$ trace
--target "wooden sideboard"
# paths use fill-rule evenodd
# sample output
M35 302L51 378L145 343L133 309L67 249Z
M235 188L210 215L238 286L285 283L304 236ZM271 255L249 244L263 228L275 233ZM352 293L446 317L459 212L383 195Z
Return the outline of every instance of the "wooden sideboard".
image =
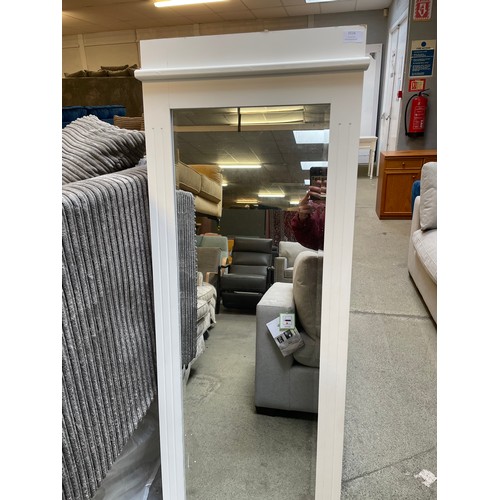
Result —
M411 205L411 193L413 182L420 179L421 169L426 162L437 161L437 150L408 150L406 151L388 151L380 153L379 164L379 173L377 189L376 212L380 219L411 219L412 214Z

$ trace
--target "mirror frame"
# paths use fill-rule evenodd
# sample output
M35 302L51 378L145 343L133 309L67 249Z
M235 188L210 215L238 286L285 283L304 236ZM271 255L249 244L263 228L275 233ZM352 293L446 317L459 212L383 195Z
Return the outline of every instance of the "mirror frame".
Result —
M175 204L175 156L172 111L176 109L315 104L330 104L330 139L328 159L330 167L325 230L318 421L315 499L340 499L341 486L350 295L357 170L363 75L369 64L369 57L365 56L366 30L364 26L335 27L140 41L142 68L134 73L143 83L143 89L152 247L158 379L158 396L163 499L186 500L184 460L183 387L181 369L176 217Z

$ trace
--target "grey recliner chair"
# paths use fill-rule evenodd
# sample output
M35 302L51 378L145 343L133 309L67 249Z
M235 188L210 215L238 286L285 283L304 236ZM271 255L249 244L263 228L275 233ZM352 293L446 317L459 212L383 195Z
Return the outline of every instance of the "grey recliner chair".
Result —
M218 277L217 312L219 312L221 299L225 308L235 308L250 309L254 308L273 282L272 251L272 239L235 237L233 249L231 255L231 263L226 266L220 266L220 270L227 269L225 273L220 272Z

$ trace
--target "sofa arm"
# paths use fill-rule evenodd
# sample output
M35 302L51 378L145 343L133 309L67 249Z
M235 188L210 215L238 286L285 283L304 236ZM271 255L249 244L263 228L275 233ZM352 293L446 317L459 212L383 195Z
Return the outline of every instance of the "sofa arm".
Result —
M420 223L420 196L417 196L414 202L412 218L411 222L410 239L413 234L413 233L421 228Z
M217 165L205 164L190 164L190 167L197 171L201 175L203 175L221 185L223 180L222 171L221 167Z
M277 282L283 282L285 281L284 276L285 269L287 268L287 258L285 257L281 257L277 256L279 257L275 257L274 262L275 272L274 277L274 281Z
M295 312L293 297L293 284L277 282L273 284L258 303L256 311L256 351L255 374L255 403L256 407L288 408L290 404L290 369L294 360L292 355L284 357L268 330L267 323L278 317L280 313L289 312Z

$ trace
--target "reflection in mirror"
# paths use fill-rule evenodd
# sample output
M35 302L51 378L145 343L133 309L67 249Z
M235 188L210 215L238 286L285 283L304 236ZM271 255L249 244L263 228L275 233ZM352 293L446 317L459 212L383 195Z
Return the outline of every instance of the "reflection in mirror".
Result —
M175 110L173 115L177 194L186 191L192 194L194 205L197 282L196 351L194 358L185 369L184 404L187 497L191 500L213 498L314 498L318 388L323 247L330 108L328 104ZM178 234L185 230L178 218Z

